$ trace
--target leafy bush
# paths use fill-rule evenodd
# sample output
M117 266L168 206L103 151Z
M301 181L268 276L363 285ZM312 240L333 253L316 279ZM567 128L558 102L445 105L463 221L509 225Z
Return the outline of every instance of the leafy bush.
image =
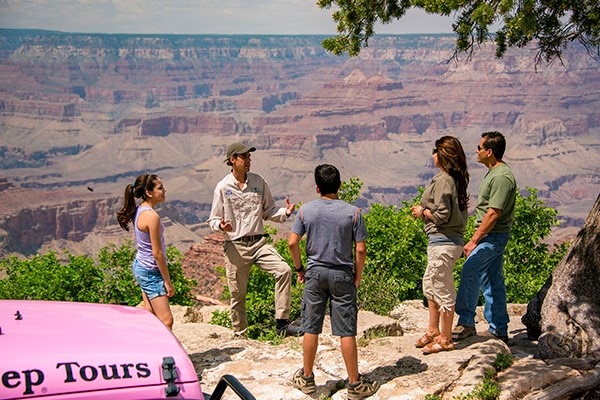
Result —
M23 261L15 257L10 257L0 261L0 270L4 271L7 276L0 281L0 298L5 299L65 300L70 301L78 301L99 302L101 297L100 292L96 290L103 281L103 273L93 265L93 261L84 257L75 257L68 254L69 262L68 267L63 266L55 252L50 252L44 255L36 255Z
M359 307L380 314L388 314L400 301L422 298L421 283L427 260L427 238L423 230L422 222L412 217L410 213L410 204L405 202L402 208L394 206L384 206L377 204L372 205L369 211L364 217L368 233L367 246L367 258L363 275L363 280L359 289Z
M131 265L136 253L131 243L127 243L118 248L114 245L110 245L101 249L98 255L99 269L103 270L105 275L104 284L100 289L103 294L104 299L103 303L123 303L131 305L139 303L141 294L134 277L131 269Z
M502 371L512 366L513 362L513 358L511 354L498 353L495 360L493 364L494 369L498 372Z
M67 261L61 261L55 251L42 255L36 255L26 259L11 257L0 260L0 271L4 271L6 276L0 280L0 299L20 299L70 301L136 305L141 302L141 293L131 271L131 265L135 255L131 241L119 247L110 245L100 250L97 262L87 256L75 256L65 252L64 257ZM196 282L184 276L181 264L182 254L176 249L170 246L167 251L167 264L176 292L170 300L171 304L189 305L193 303L191 292Z
M359 178L353 177L347 181L343 181L338 192L338 197L342 200L350 204L354 203L360 196L360 190L362 187L362 183Z
M557 210L546 206L544 201L537 198L537 189L527 188L529 195L525 197L520 195L517 196L514 222L511 233L511 239L508 244L505 253L505 271L508 301L514 303L528 303L542 287L556 266L566 253L569 243L564 243L553 248L543 241L551 234L552 228L559 225Z

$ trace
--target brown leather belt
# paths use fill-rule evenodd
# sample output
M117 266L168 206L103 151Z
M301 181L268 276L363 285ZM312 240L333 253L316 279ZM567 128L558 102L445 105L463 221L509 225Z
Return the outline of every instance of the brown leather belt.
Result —
M236 242L241 242L245 243L257 241L261 239L266 236L268 235L264 234L261 234L259 235L250 235L244 236L234 240L231 241Z

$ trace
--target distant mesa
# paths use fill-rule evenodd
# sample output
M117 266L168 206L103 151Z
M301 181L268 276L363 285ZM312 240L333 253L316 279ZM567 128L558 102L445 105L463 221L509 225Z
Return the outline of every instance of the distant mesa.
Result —
M243 141L258 147L251 168L266 177L278 203L290 194L297 203L315 197L312 174L316 165L326 162L339 166L344 180L357 176L363 183L359 206L367 208L374 202L396 206L414 197L419 187L427 184L436 171L431 158L432 143L443 134L459 136L468 155L472 197L485 171L473 154L483 130L501 130L509 139L505 160L515 169L520 188L535 187L541 199L558 209L563 230L578 227L600 191L600 69L583 48L574 45L563 53L563 63L536 67L532 48L510 49L504 59L495 58L494 46L481 46L471 58L449 63L455 48L455 35L376 35L358 57L335 56L322 49L323 35L269 36L64 34L59 32L0 29L0 209L0 249L30 254L47 247L90 249L113 240L131 238L118 227L115 214L125 186L142 173L155 170L167 184L168 199L159 212L172 223L164 228L167 240L185 250L208 235L207 221L214 187L227 171L222 156L228 142Z

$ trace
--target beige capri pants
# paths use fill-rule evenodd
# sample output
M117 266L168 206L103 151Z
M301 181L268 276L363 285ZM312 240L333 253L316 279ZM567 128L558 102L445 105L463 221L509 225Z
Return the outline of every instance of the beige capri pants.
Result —
M450 307L454 307L456 300L456 290L453 277L453 269L458 259L463 254L463 246L452 244L446 244L442 245L429 245L427 250L428 262L423 278L422 286L424 296L429 300L433 300L440 308L441 312L449 311Z

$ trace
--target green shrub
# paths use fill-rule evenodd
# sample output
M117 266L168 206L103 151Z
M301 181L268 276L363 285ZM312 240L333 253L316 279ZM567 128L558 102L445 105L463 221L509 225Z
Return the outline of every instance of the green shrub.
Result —
M402 208L394 206L384 206L377 204L372 205L369 211L364 217L368 233L367 246L367 258L363 274L363 280L359 289L359 307L380 314L387 314L400 302L405 300L422 298L421 283L427 260L427 238L423 230L423 226L421 221L412 217L410 213L410 204L405 202Z
M214 325L217 325L222 326L228 328L232 328L230 312L228 311L214 311L211 318L210 323Z
M98 261L99 267L104 271L105 275L104 285L100 288L104 297L104 303L118 303L132 305L139 303L141 294L132 272L131 265L136 253L130 241L117 248L116 246L112 244L105 247L100 250L98 256Z
M20 299L69 301L137 305L142 301L140 290L132 274L131 267L135 252L130 241L118 248L112 245L102 248L98 255L98 262L87 256L75 256L65 251L66 262L59 259L56 252L33 256L25 259L10 257L0 260L0 270L4 271L6 276L0 280L0 299ZM167 264L176 293L170 300L170 304L189 305L193 303L191 292L196 283L184 275L181 264L182 254L176 249L170 246L167 251Z
M167 247L167 264L172 282L175 289L175 293L173 297L169 299L171 304L190 306L194 304L194 297L192 296L192 292L198 283L195 280L186 276L183 270L182 265L183 254L174 247Z
M68 254L69 262L68 266L63 266L54 251L43 255L36 255L24 260L13 257L9 257L0 261L0 270L4 270L6 276L0 280L0 298L7 299L56 300L99 302L102 295L97 290L103 280L103 273L94 265L92 260L85 257L75 257Z
M499 372L508 368L513 364L513 358L511 354L498 353L496 358L493 364L493 366L497 372Z

